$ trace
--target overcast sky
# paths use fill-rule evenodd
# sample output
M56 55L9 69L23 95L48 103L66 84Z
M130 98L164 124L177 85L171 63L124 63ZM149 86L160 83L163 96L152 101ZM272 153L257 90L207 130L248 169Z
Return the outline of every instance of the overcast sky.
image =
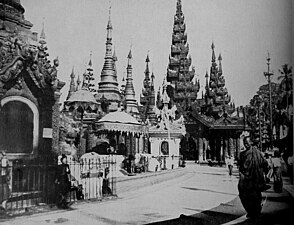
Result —
M182 0L182 7L185 17L186 29L192 62L195 67L202 86L205 85L205 73L211 66L211 42L214 41L216 54L221 52L222 56L223 73L229 93L237 106L248 104L260 85L266 83L263 73L266 69L266 58L268 50L272 58L272 69L274 73L274 81L279 76L278 69L285 63L291 64L292 35L292 4L290 0ZM60 62L58 78L67 83L63 90L61 100L65 99L68 91L71 71L74 65L76 75L83 73L91 52L96 86L100 79L100 75L104 61L106 36L106 27L108 19L109 0L20 0L25 9L25 18L34 24L32 30L40 34L44 20L47 43L51 60L58 55ZM138 99L143 85L146 55L149 50L150 66L155 75L156 91L162 82L166 72L170 50L174 15L176 11L176 0L111 0L111 17L113 28L113 41L118 59L117 66L119 84L126 71L128 51L132 48L133 62L133 76L136 95ZM201 92L197 95L201 97Z

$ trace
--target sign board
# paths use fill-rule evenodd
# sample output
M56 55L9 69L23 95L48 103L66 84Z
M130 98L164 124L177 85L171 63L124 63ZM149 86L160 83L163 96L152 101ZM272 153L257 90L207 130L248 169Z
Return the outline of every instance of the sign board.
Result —
M43 138L48 138L52 139L52 128L43 128Z

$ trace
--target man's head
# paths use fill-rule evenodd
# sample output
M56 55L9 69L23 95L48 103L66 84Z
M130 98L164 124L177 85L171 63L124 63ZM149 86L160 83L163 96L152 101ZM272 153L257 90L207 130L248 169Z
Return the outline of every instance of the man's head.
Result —
M250 148L252 144L251 140L249 136L246 136L245 138L244 136L243 143L246 149L250 149Z

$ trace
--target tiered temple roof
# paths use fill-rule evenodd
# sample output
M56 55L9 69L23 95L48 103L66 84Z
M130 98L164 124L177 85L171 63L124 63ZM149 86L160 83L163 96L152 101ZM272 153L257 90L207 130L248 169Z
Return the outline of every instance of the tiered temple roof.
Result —
M231 104L231 97L228 93L228 91L225 85L225 80L223 75L222 66L222 57L220 53L218 59L219 64L217 66L215 53L214 49L215 47L213 42L211 46L212 50L212 62L210 70L210 76L206 73L205 77L206 79L205 94L204 98L205 100L202 106L202 112L207 116L211 116L215 118L219 118L224 114L222 113L227 113L231 114L234 110L233 104Z
M107 35L106 48L105 59L102 71L101 72L101 80L98 85L98 92L96 96L97 101L101 103L101 99L105 99L110 103L109 107L109 111L112 112L113 111L117 111L119 104L121 100L118 85L117 78L117 74L115 65L115 61L117 60L116 56L112 54L112 27L110 9L109 11L109 18L107 26Z
M150 81L150 77L149 62L150 64L149 54L147 54L146 61L145 77L143 81L143 87L142 92L140 96L140 102L142 106L140 111L143 122L144 121L148 120L153 125L156 121L156 116L154 111L155 107L155 99L154 80L155 77L152 71L151 79Z
M172 84L168 87L168 93L171 98L171 102L177 103L175 104L182 109L180 111L186 110L197 98L197 94L199 90L200 86L199 81L193 82L193 79L195 75L195 71L194 67L190 68L192 61L191 57L192 56L188 55L189 51L189 45L187 42L186 26L184 22L184 16L182 10L181 0L177 1L176 13L174 17L174 22L172 38L171 53L169 57L169 64L167 70L167 81Z
M93 84L94 78L92 62L91 56L90 54L90 59L86 70L84 74L83 75L83 81L82 88L87 89L92 92L95 92L96 91L95 88L92 88L96 85Z

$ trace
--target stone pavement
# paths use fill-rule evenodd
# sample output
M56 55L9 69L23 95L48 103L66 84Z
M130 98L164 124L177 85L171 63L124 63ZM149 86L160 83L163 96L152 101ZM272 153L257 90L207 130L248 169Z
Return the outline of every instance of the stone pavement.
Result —
M273 184L271 183L271 188L265 192L262 193L263 199L263 205L262 212L260 217L253 221L246 218L246 212L243 207L239 198L237 197L231 201L223 204L223 203L216 207L209 210L206 210L196 214L188 216L186 215L182 215L178 218L166 221L151 223L149 224L158 225L188 225L192 224L203 225L227 225L240 224L245 225L258 224L275 225L280 224L282 225L293 224L294 218L294 200L293 195L294 185L290 184L289 178L284 178L284 187L282 193L275 193L273 189Z
M284 179L284 186L285 190L281 193L275 193L272 188L263 193L264 200L264 205L261 216L255 221L248 221L245 216L246 212L244 210L238 197L237 197L232 200L224 201L219 205L213 208L209 207L208 209L192 215L182 215L178 218L149 224L210 224L224 224L228 225L233 224L289 224L287 221L292 218L293 210L293 195L290 195L286 189L293 189L293 185L289 185L289 179ZM46 213L32 215L32 217L44 217L44 224L54 223L72 224L64 214L71 214L71 220L79 221L82 218L88 218L88 224L97 224L97 219L100 221L98 224L118 224L117 221L99 217L96 214L96 209L100 211L101 209L98 205L106 203L105 200L100 203L79 203L80 207L88 207L92 217L89 217L90 214L84 214L78 211L72 211L48 209L43 210ZM118 179L117 187L120 196L128 195L128 191L133 191L128 188L140 189L143 186L149 186L163 181L172 179L185 173L185 169L179 169L174 171L162 171L158 173L150 173L142 174L132 177L127 177ZM194 169L199 173L204 174L218 175L223 176L226 172L226 168L214 167L200 166ZM8 224L17 224L22 221L25 222L25 217L21 217L17 220L8 222ZM239 172L236 169L233 174L236 180ZM151 180L146 179L145 178L149 177L155 178ZM180 214L172 214L177 218ZM2 220L3 224L6 224L5 220ZM129 182L133 182L132 186ZM35 223L39 220L35 219ZM141 182L135 182L139 180Z

